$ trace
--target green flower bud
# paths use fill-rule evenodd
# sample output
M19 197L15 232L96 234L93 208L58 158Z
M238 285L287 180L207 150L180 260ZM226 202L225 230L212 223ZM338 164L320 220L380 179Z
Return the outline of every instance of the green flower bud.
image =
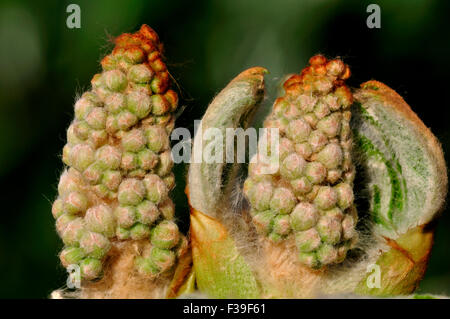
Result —
M104 257L110 249L111 245L108 239L104 235L94 232L85 232L80 240L80 246L84 251L87 255L93 258L100 259Z
M149 170L155 167L158 163L158 157L155 153L150 150L146 148L139 152L138 157L138 162L140 167L145 170Z
M109 145L105 145L96 151L96 159L103 169L107 169L114 170L119 168L121 161L121 157L122 155L120 150L116 147L111 146Z
M337 201L337 194L336 192L332 187L328 186L321 186L315 199L314 202L318 208L325 210L331 209L332 208L336 205Z
M304 158L306 159L310 157L311 156L313 151L311 145L307 142L303 142L305 143L301 143L295 144L295 148L294 146L295 152L296 152Z
M147 194L146 192L146 197L150 200L157 204L165 200L168 196L168 189L165 183L164 182L158 175L154 174L147 174L143 180L145 187Z
M282 242L285 237L284 237L281 235L275 232L273 232L268 235L268 239L272 241L274 243L278 243Z
M312 185L310 181L309 181L307 177L302 177L298 179L291 180L290 183L295 194L296 195L298 196L303 195L311 191L312 187Z
M305 172L305 176L314 184L320 184L325 178L327 174L327 171L324 165L319 162L310 162L306 164Z
M337 253L337 249L331 245L327 244L322 244L319 249L318 248L316 255L317 253L318 260L322 265L326 265L337 261L337 257L338 257Z
M83 171L90 165L94 162L95 158L94 149L93 151L92 147L86 144L79 144L71 148L69 155L69 161L74 168L81 172Z
M129 228L135 224L136 220L136 214L137 216L136 208L132 206L118 206L115 210L114 214L115 214L118 225L124 228Z
M320 246L321 242L321 240L319 234L315 228L312 228L305 231L296 232L295 235L295 239L297 248L302 252L310 252L315 250Z
M101 130L105 128L107 115L105 111L102 107L94 107L85 118L86 123L92 128L96 130Z
M308 138L311 132L311 128L309 124L305 121L301 119L296 119L298 120L291 121L288 126L286 134L292 141L296 143L300 143L306 141Z
M68 222L64 228L64 230L60 233L61 237L61 238L66 245L71 246L77 246L79 245L79 241L85 233L86 232L85 227L84 220L80 217L78 217Z
M138 152L143 149L146 143L146 140L142 130L138 129L132 129L124 134L122 138L122 146L125 151L136 152Z
M104 166L98 162L95 162L89 166L83 173L83 176L87 182L88 181L91 185L94 185L99 184L103 174L103 168Z
M299 262L311 268L318 268L320 265L317 256L315 252L299 252L298 257Z
M156 173L160 176L164 176L170 173L172 168L173 168L173 162L172 155L170 150L166 150L168 151L165 151L159 155L159 161L156 167Z
M73 123L69 129L68 132L68 136L71 129L72 128L73 129L73 133L75 134L77 138L84 141L85 140L89 137L90 129L89 125L84 121L78 121L74 123ZM78 143L72 143L72 141L69 141L69 135L68 138L69 143L76 144Z
M288 179L293 179L300 178L306 165L306 163L304 159L299 155L295 153L292 153L289 155L282 161L280 169L281 176Z
M173 173L171 173L163 177L163 180L167 187L170 192L175 186L176 180L175 182L175 177Z
M128 71L128 72L127 76L129 81L132 81L138 83L146 83L150 82L154 74L154 72L148 65L144 64L139 64L131 67Z
M179 233L178 226L174 222L170 221L162 221L156 226L152 229L150 237L152 245L159 248L165 249L169 249L173 247L178 243L179 239Z
M89 142L94 148L98 148L105 144L107 142L108 136L107 132L104 130L91 130L89 136Z
M135 258L135 266L138 272L145 275L156 275L159 273L159 269L153 263L149 258L146 258L139 256Z
M119 226L116 229L116 235L119 240L126 240L130 238L131 238L131 234L130 230Z
M143 199L145 195L145 191L144 184L140 180L133 178L129 178L123 180L119 187L118 196L119 203L123 205L136 205L140 203Z
M305 202L300 202L302 203L297 204L293 210L290 216L290 220L291 226L294 231L301 231L306 230L314 226L317 222L319 218L318 212L316 208L313 204Z
M138 240L146 238L148 238L150 234L150 227L141 223L138 223L131 227L130 231L130 235L133 240Z
M297 99L297 103L299 104L301 110L305 113L307 113L313 111L316 104L317 104L318 100L318 98L309 94L301 94L303 95L299 95Z
M124 153L123 153L120 167L125 170L133 170L137 168L139 164L138 160L138 156L134 153L130 152L126 152Z
M279 143L279 156L280 160L284 160L286 158L285 157L294 152L294 143L288 139L284 137L281 137ZM270 151L271 145L267 145L268 149L268 151ZM270 141L269 138L268 141Z
M288 215L279 215L274 218L273 225L273 230L276 234L281 236L285 236L289 234L291 230L290 223L290 216Z
M247 196L251 204L255 209L259 211L263 211L269 209L273 192L273 187L271 182L267 181L263 181L253 185L248 191Z
M110 207L101 203L100 205L94 206L88 209L84 218L86 224L86 228L91 231L103 234L108 237L113 237L115 233L116 224L114 215Z
M310 134L308 141L310 146L311 146L312 152L317 152L321 150L328 142L328 139L322 131L316 130Z
M289 214L292 210L296 204L296 199L293 193L287 188L281 187L277 188L276 188L270 201L270 209L280 214Z
M66 227L67 227L68 223L72 221L78 217L68 213L63 213L56 221L56 229L58 233L59 234L61 235Z
M338 243L341 239L342 229L341 223L339 219L335 217L326 215L321 217L318 222L316 227L321 239L325 242L333 245Z
M273 227L273 221L276 215L277 214L270 210L265 210L267 211L259 212L253 216L253 222L258 232L261 234L267 235L272 231Z
M152 106L151 103L151 97L150 97L144 92L140 90L134 90L127 95L127 106L129 110L139 118L143 118L147 116L150 112Z
M329 114L330 112L330 110L327 104L322 101L320 101L315 105L314 109L314 113L317 117L319 120L323 118Z
M88 201L86 197L83 193L74 191L68 194L66 198L64 200L64 211L71 214L76 214L84 212L87 209Z
M90 112L95 106L96 108L96 103L94 103L86 97L82 97L76 102L74 107L75 111L75 118L79 120L83 120Z
M122 177L120 171L116 171L108 170L103 173L102 183L108 190L112 191L116 191L118 188L122 180Z
M156 153L160 153L160 152L165 150L168 148L170 144L168 135L166 131L163 127L156 125L148 127L145 130L145 135L147 138L147 145L150 150Z
M113 114L119 114L126 106L126 99L124 94L118 93L113 93L109 95L108 96L105 101L105 107L108 111L109 112Z
M337 203L341 209L346 209L352 205L353 203L354 197L352 187L347 183L341 183L334 187L334 188L337 194L338 199Z
M158 218L160 213L156 205L152 202L148 200L143 200L136 208L136 215L137 221L143 224L150 225L154 223Z
M75 264L79 264L84 257L85 257L85 253L84 252L81 248L77 247L65 247L61 252L59 256L60 259L63 266L67 268L70 265Z
M115 134L118 130L119 132L118 117L111 115L110 114L107 118L106 123L106 131L110 134Z
M145 54L143 50L141 48L137 47L130 47L124 52L123 56L124 60L130 63L135 64L144 62L145 58Z
M125 111L120 112L117 117L117 124L120 130L127 130L138 122L138 117L134 114L129 111L125 110Z
M95 279L101 276L102 272L102 264L100 260L93 258L86 258L81 261L80 266L80 270L82 278L89 280Z
M320 120L317 125L317 128L330 138L337 136L339 134L341 127L342 114L340 112L336 112Z
M343 157L343 153L341 147L336 143L331 143L327 145L317 154L317 160L323 164L326 168L330 169L334 169L338 167L342 162Z
M62 215L63 213L64 215L64 201L60 198L59 198L55 200L52 206L52 214L55 219L56 219Z
M165 95L155 94L150 97L151 101L152 109L152 113L156 115L162 115L166 113L170 110L171 106L170 104L164 96Z
M164 219L171 220L174 218L175 212L175 206L170 198L167 198L165 201L159 204L158 208L164 218Z
M174 252L170 250L166 249L162 249L157 247L153 247L151 250L149 258L151 262L160 273L161 273L165 272L169 270L174 266L176 258L176 256Z
M126 88L127 84L127 80L125 74L119 70L111 70L103 73L103 78L105 85L109 90L118 92L122 91Z

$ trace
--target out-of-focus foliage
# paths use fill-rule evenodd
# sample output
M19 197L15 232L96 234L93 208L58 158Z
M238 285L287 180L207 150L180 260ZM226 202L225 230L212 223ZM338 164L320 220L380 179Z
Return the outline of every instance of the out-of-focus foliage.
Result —
M145 22L157 31L165 44L169 68L180 86L182 99L186 108L177 125L193 129L193 120L201 117L209 100L235 75L245 68L258 65L270 69L269 87L275 85L285 73L297 72L306 65L308 57L316 53L323 53L330 57L341 56L354 72L349 84L354 86L372 78L384 82L399 92L443 143L445 153L450 154L450 131L448 124L450 113L445 97L448 86L450 43L448 14L450 7L449 1L415 0L377 1L381 8L381 29L368 29L366 25L366 7L372 1L292 0L168 1L121 1L115 0L75 1L81 8L81 29L67 29L66 24L66 6L74 1L2 1L0 7L0 166L2 216L0 226L0 297L46 297L51 290L65 284L65 272L56 257L61 245L56 235L50 208L56 193L56 183L63 167L60 156L65 140L65 131L73 116L74 97L88 88L92 75L100 69L98 62L111 48L110 38L126 31L132 32ZM450 244L450 212L444 211L437 229L437 237L428 272L421 286L421 292L450 294L450 256L447 251ZM188 213L184 194L183 165L174 168L179 177L175 197L179 218L185 218Z

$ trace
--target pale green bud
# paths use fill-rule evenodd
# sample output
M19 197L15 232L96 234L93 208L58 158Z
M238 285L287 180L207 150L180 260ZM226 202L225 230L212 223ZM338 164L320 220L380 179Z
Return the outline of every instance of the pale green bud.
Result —
M108 170L103 173L102 182L102 183L108 190L112 191L116 191L118 188L122 180L122 177L120 171L116 171Z
M108 111L109 112L113 114L119 114L126 106L126 99L124 94L118 93L113 93L109 95L108 96L105 101L105 107Z
M143 199L146 191L144 185L140 180L133 178L129 178L123 180L119 187L118 196L118 200L120 204L125 205L136 205L140 203Z
M86 144L78 144L71 148L69 155L69 161L74 168L81 172L83 171L90 165L94 162L95 158L94 150L93 149L90 145Z
M122 156L121 163L120 167L125 170L131 171L137 168L139 164L137 154L130 152L124 152Z
M173 162L172 155L170 150L169 150L162 152L159 156L159 161L156 167L156 173L160 176L164 176L170 173L173 167Z
M145 130L145 135L147 138L147 144L149 149L156 153L160 153L162 151L166 150L169 146L170 144L168 135L166 131L163 127L156 125L148 127Z
M292 191L287 188L281 187L275 189L272 197L270 201L270 209L280 214L289 214L292 210L296 204L296 199Z
M105 111L102 107L94 107L85 118L86 123L92 128L96 130L101 130L105 128L106 120L107 115Z
M321 240L319 234L315 228L312 228L305 231L296 232L295 235L295 239L297 248L302 252L310 252L315 250L320 246L321 242Z
M327 174L327 171L325 167L322 163L318 162L310 162L306 164L305 172L305 176L314 184L320 184L325 178Z
M114 214L115 214L118 225L124 228L129 228L136 223L136 216L137 215L136 208L132 206L118 206L115 210Z
M71 221L67 223L67 224L64 229L60 234L61 238L66 245L71 246L78 246L80 240L85 233L86 231L84 222L82 218L78 217Z
M338 197L336 192L332 187L328 186L321 186L315 199L314 202L319 209L327 210L332 208L336 205Z
M327 243L332 244L336 244L340 242L342 232L342 228L340 220L336 217L325 215L320 218L318 222L316 227L319 234L322 240Z
M273 221L276 215L277 214L270 210L265 210L267 211L259 212L253 216L253 222L257 230L260 234L267 235L272 231L273 227Z
M158 163L158 157L155 153L150 150L146 148L144 149L138 153L138 162L140 167L145 170L149 170L155 167Z
M289 234L291 230L290 223L290 216L288 215L279 215L274 218L273 225L273 230L276 234L281 236L285 236Z
M122 138L122 146L125 151L134 152L138 152L143 149L146 143L146 139L142 130L140 129L132 129L124 134Z
M330 169L334 169L338 167L342 162L343 157L343 153L341 147L336 143L331 143L327 145L317 154L317 160L323 164L326 168Z
M280 169L281 176L288 179L294 179L299 178L301 177L306 165L306 161L303 158L303 157L295 153L292 153L289 155L282 161Z
M138 117L134 114L127 110L120 112L117 116L117 124L120 130L127 130L138 122Z
M68 194L66 198L64 200L64 211L71 214L76 214L84 212L87 208L88 204L88 200L87 198L83 193L75 191Z
M138 223L131 227L130 231L130 235L133 240L138 240L146 238L148 238L150 234L150 227L141 223Z
M305 121L302 119L298 119L293 121L292 121L288 124L286 135L295 143L299 143L303 142L307 140L311 132L311 128L309 124Z
M144 64L139 64L131 67L129 68L127 76L129 81L132 81L138 83L146 83L150 82L154 74L154 72L148 65Z
M120 150L116 147L114 147L109 145L105 145L96 151L96 159L102 167L104 169L109 169L114 170L119 168L121 161L121 157L122 155Z
M62 215L63 213L64 215L64 202L60 197L53 202L52 209L52 214L55 219L56 219Z
M81 248L77 247L65 247L61 252L59 256L61 262L63 266L67 268L70 265L75 264L79 264L84 257L85 257L85 253L84 252Z
M337 249L331 245L327 244L322 244L316 253L318 258L318 260L321 264L326 265L337 261L337 257L338 257L337 253Z
M102 264L100 260L93 258L86 258L81 261L80 265L80 269L81 275L84 279L89 280L95 279L101 276L102 272Z
M87 255L93 258L99 259L103 258L110 249L111 245L108 239L103 235L99 233L93 232L85 232L80 240L80 246L84 251Z
M126 88L127 84L127 80L125 75L122 71L118 70L111 70L103 73L102 77L104 81L105 86L110 90L113 91L122 91Z
M293 210L290 216L291 216L290 220L291 226L294 231L303 231L315 226L319 218L318 212L316 208L313 204L306 202L302 202L298 204Z
M127 95L127 106L129 110L139 118L143 118L145 117L150 113L152 105L151 104L151 98L144 92L140 90L134 90Z
M167 199L169 190L164 182L158 175L154 174L147 174L143 180L145 187L147 193L146 194L147 198L157 204Z
M174 222L165 220L161 222L151 230L151 235L150 237L152 245L153 245L159 248L165 249L169 249L177 245L180 236L179 232L178 227Z
M354 198L354 196L352 188L348 183L341 183L334 187L334 188L337 194L338 200L338 204L341 209L346 209L352 205Z
M160 213L156 205L152 202L148 200L143 200L136 208L136 215L137 221L143 224L150 225L154 223L158 218Z
M167 198L165 201L159 204L158 208L164 218L164 219L171 220L174 218L175 212L175 206L173 202L170 198Z
M97 233L101 233L108 237L113 237L115 233L116 224L114 215L110 207L106 205L102 204L100 205L94 206L88 209L84 218L86 225L87 229Z

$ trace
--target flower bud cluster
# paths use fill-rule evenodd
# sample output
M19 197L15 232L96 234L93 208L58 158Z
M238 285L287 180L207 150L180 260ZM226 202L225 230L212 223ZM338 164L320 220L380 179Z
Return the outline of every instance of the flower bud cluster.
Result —
M259 232L274 242L280 242L289 238L293 238L298 249L300 262L312 268L318 268L325 265L342 262L345 258L348 250L355 244L357 235L355 229L357 221L357 214L354 206L353 183L355 172L351 156L352 139L350 128L352 94L344 82L350 75L349 67L339 59L329 60L319 54L310 59L310 65L299 74L291 76L284 84L285 95L275 101L272 112L265 121L264 128L278 128L280 133L279 148L279 169L273 174L265 174L262 161L249 164L249 176L244 185L244 193L250 203L253 222Z
M74 105L75 118L67 131L67 143L63 150L63 161L68 167L59 179L58 196L53 205L52 212L56 220L56 228L65 245L60 257L63 265L79 264L84 279L94 279L101 276L104 260L113 245L123 240L149 240L153 251L145 257L139 255L136 259L137 268L153 275L157 275L172 268L177 258L187 248L187 242L174 221L174 204L168 195L175 185L169 137L174 125L174 113L178 104L178 95L170 88L170 79L162 54L162 46L155 31L145 25L135 34L124 34L115 39L115 49L101 61L103 71L93 77L91 90L83 94Z

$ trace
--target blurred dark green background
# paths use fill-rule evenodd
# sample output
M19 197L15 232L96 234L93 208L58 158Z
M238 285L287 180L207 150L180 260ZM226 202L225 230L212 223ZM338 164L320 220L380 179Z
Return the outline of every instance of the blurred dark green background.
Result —
M91 76L99 70L99 61L111 47L110 38L124 32L132 32L145 22L158 32L166 47L166 54L171 72L181 85L181 94L187 109L176 125L192 128L194 119L200 118L209 100L235 75L245 68L257 65L266 66L271 73L267 81L275 83L283 74L300 71L314 53L323 53L329 56L341 56L353 69L350 85L357 86L362 82L374 78L387 84L400 93L442 142L448 163L450 151L450 113L447 99L450 73L450 2L425 0L353 1L312 0L194 1L74 1L81 6L81 29L70 29L66 27L68 1L2 1L0 5L0 162L1 193L0 252L0 298L47 297L52 290L65 284L65 272L59 264L57 255L62 245L54 230L54 223L50 210L62 166L60 154L65 141L65 131L73 116L74 97L88 88ZM450 211L445 211L438 226L435 246L427 274L421 285L421 292L450 293ZM368 29L366 25L368 3L378 3L381 7L381 29ZM177 190L177 209L180 216L187 213L181 186ZM185 167L177 167L180 173Z

